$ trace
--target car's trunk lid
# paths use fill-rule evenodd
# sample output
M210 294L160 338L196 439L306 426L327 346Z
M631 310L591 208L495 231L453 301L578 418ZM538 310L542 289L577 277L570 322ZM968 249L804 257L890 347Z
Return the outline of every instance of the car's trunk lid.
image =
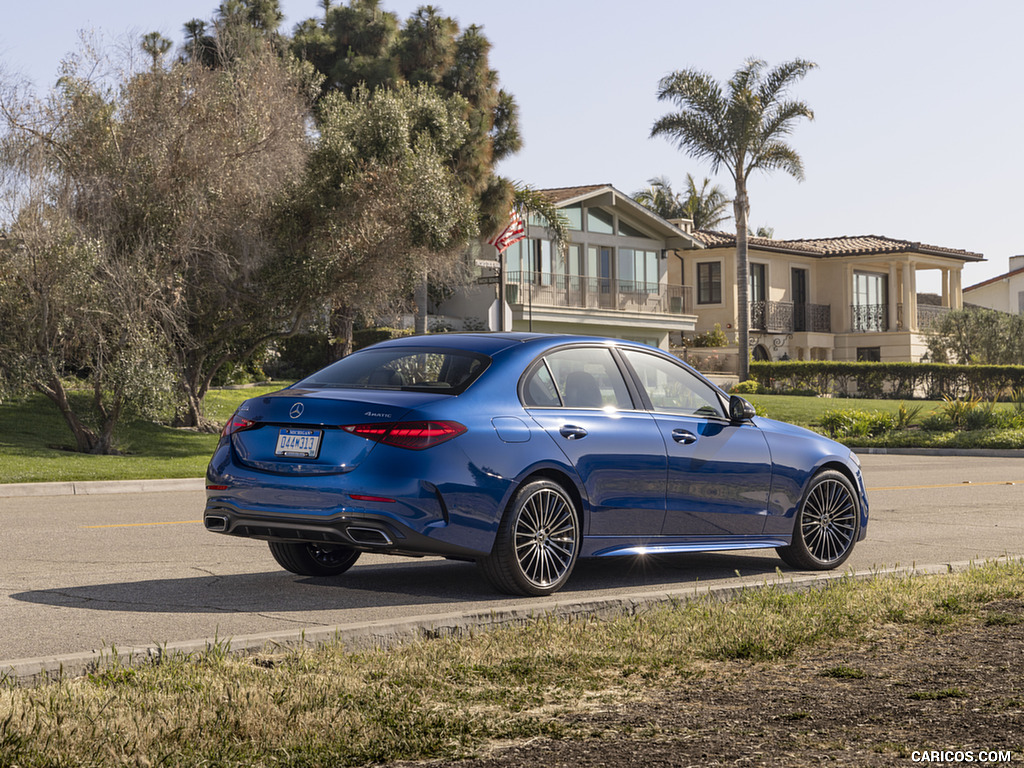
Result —
M287 390L246 401L235 417L252 423L231 434L232 445L240 464L254 469L283 474L338 474L352 471L368 456L377 443L349 432L346 426L397 422L413 409L446 396L412 392L369 390Z

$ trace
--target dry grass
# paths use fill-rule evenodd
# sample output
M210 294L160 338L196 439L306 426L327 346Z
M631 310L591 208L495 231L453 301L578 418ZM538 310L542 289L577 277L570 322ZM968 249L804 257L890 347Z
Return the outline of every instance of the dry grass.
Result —
M886 577L864 582L843 579L821 590L793 593L771 586L744 594L728 602L703 599L612 620L538 620L526 626L481 632L470 636L426 639L385 651L350 653L336 646L285 654L236 657L217 646L198 657L171 657L137 668L114 663L88 676L25 689L9 685L0 690L0 766L315 766L362 765L400 759L451 758L467 755L493 740L566 735L565 715L629 701L650 690L702 675L705 666L719 660L750 659L772 663L806 647L865 641L907 625L937 629L987 621L986 605L1024 596L1024 561L993 563L942 577Z

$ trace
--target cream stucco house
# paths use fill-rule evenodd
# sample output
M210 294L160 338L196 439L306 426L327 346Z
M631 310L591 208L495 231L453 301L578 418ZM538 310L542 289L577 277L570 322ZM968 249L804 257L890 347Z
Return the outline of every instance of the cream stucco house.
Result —
M965 264L984 260L981 254L872 235L801 240L776 240L752 237L749 241L750 289L750 344L754 359L917 361L927 352L922 333L937 315L962 306L961 272ZM707 332L718 323L735 342L737 303L734 234L698 230L692 233L706 248L683 256L678 281L694 288L698 332ZM939 307L918 302L917 275L928 270L938 272L942 288Z
M1024 254L1010 257L1008 272L968 287L963 290L964 300L969 303L1011 314L1024 314Z
M672 339L690 338L720 325L732 343L731 355L736 356L737 295L735 261L735 235L694 229L688 220L665 221L610 184L539 190L564 212L571 225L571 241L563 254L552 247L550 232L534 221L527 227L526 238L499 255L494 247L482 243L474 255L479 276L475 284L458 293L440 308L445 316L481 318L479 325L490 329L592 334L639 340L667 349ZM750 345L754 359L918 361L927 352L922 333L937 315L962 306L961 272L965 264L984 260L981 254L886 237L872 235L800 240L750 239ZM938 272L942 288L939 306L918 301L917 276L924 271Z

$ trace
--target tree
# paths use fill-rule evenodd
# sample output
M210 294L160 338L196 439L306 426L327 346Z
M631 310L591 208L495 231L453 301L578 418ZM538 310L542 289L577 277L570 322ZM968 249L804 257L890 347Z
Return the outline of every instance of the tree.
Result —
M684 217L692 220L695 229L706 230L713 230L729 218L727 208L730 202L719 185L709 186L711 182L709 178L704 178L698 190L694 177L687 173L687 195L683 211Z
M976 307L950 311L941 315L927 330L927 343L931 358L934 362L959 364L1024 365L1024 316L1009 314L990 309Z
M471 131L463 98L443 97L430 87L402 85L393 89L357 89L350 98L338 93L326 96L319 105L319 141L312 154L304 182L296 187L294 199L283 209L279 230L292 255L291 273L304 292L330 307L336 357L351 352L353 323L360 317L369 318L393 305L397 295L407 296L425 268L438 273L459 268L462 246L477 233L477 205L451 167L450 158Z
M719 185L711 186L711 180L705 178L699 188L693 176L687 173L687 189L685 195L673 191L670 180L664 176L648 179L648 187L633 194L634 200L667 220L684 218L692 221L695 229L713 229L729 218L726 212L729 201Z
M694 69L681 70L661 78L658 89L658 99L675 104L679 110L665 115L655 122L650 136L664 136L692 157L709 161L713 173L724 167L734 181L733 216L736 228L736 247L740 380L749 376L749 358L744 352L749 348L748 223L749 211L748 182L752 172L781 170L801 181L805 176L800 155L785 141L801 118L813 120L813 112L806 103L788 98L789 88L817 66L812 62L796 59L769 69L764 61L751 58L726 83L726 90L707 73Z
M634 200L666 220L684 218L686 205L679 193L673 191L670 180L665 175L648 179L648 187L637 191L632 196Z
M36 372L31 385L54 399L78 436L80 432L65 408L72 401L57 390L68 371L85 376L97 393L94 411L116 417L120 409L106 406L108 395L119 400L119 383L110 376L130 365L107 366L113 350L126 361L145 339L154 361L175 371L161 378L178 384L180 425L210 427L201 414L201 401L218 370L233 361L247 358L255 348L294 329L306 303L293 293L270 230L282 195L301 179L308 151L305 127L310 112L295 71L265 44L240 55L218 43L228 54L216 70L192 58L138 74L123 70L111 83L96 82L83 75L90 65L68 69L51 98L38 102L4 101L9 158L23 157L32 162L4 188L10 203L10 236L27 258L8 262L21 287L20 302L40 309L31 313L38 338L50 322L52 354L26 336L19 341L25 366ZM70 277L82 283L83 302L55 302ZM45 283L35 278L44 264L57 264ZM93 450L92 437L77 437L81 449ZM41 179L26 195L24 179ZM119 337L121 324L131 331ZM111 448L103 437L99 449Z
M88 226L100 213L92 200L119 192L84 171L83 155L109 155L118 137L110 131L111 108L103 90L81 79L74 64L68 64L58 86L47 100L36 100L31 93L8 84L0 89L0 201L2 213L0 247L0 392L17 393L34 390L50 398L66 421L79 451L100 454L115 453L114 432L122 416L131 413L149 415L172 380L159 323L159 283L147 264L128 249L110 247L110 242ZM135 243L137 251L149 247L144 241ZM79 382L87 387L86 392L74 392Z
M154 31L147 34L143 37L141 44L142 50L152 58L152 68L155 70L159 68L163 58L172 47L173 43L158 32Z
M398 89L404 84L430 86L444 98L458 99L464 109L468 130L460 144L450 146L445 162L476 206L477 229L487 236L505 227L515 185L495 174L495 164L519 150L522 142L518 126L518 108L512 95L500 88L498 75L489 65L490 44L478 25L461 30L457 22L430 5L419 8L402 25L395 14L382 10L380 0L350 0L349 5L325 6L324 19L307 19L296 28L292 43L293 53L312 64L324 76L323 93L340 92L350 97L357 89ZM417 320L420 331L425 327L425 306L421 306ZM443 275L431 271L430 280L442 281Z

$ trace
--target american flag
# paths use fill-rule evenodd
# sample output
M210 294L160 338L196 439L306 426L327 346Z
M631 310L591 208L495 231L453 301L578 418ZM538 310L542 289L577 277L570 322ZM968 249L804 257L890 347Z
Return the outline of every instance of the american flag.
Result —
M497 248L499 254L504 252L507 248L525 238L525 226L522 217L514 207L510 210L510 224L499 234L487 242Z

